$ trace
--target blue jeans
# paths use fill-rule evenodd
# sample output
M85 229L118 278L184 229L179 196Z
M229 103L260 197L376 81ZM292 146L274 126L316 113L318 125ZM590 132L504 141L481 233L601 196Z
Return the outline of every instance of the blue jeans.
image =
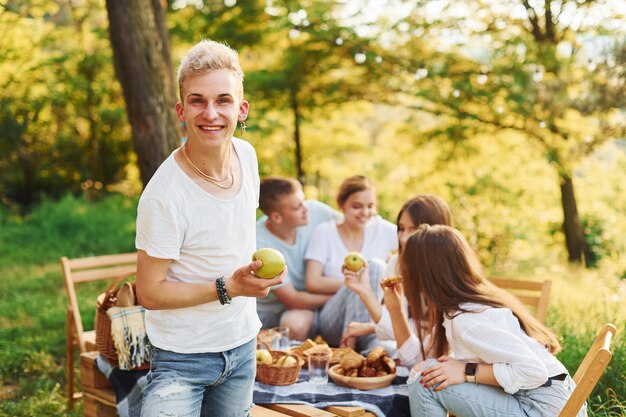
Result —
M551 386L519 391L514 394L508 394L502 388L486 385L470 383L463 383L450 386L440 391L434 391L432 387L426 389L417 381L409 385L409 398L411 415L415 417L446 417L448 411L458 417L486 417L490 416L521 417L553 417L559 414L575 387L575 382L568 376L565 381L553 381ZM428 368L437 361L431 359L427 361L424 368ZM577 416L586 416L586 404Z
M225 352L213 353L183 354L155 348L152 354L151 369L147 376L148 384L144 394L141 417L249 417L252 404L253 387L256 371L256 360L255 356L256 340L254 339L243 345Z

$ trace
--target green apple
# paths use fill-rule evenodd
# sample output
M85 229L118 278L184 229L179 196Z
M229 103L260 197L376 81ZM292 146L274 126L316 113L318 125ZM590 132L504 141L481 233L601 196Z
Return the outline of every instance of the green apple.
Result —
M291 356L283 356L277 360L276 365L283 366L292 366L296 364L297 363L296 359Z
M277 276L285 269L285 258L280 251L270 248L262 248L255 251L252 257L253 261L260 260L263 264L260 268L253 272L257 277L269 279Z
M264 349L257 349L256 352L256 361L259 362L266 364L272 364L273 362L273 358L271 354L268 350Z
M357 273L360 269L364 267L365 263L363 258L360 253L356 252L349 252L345 258L344 263L345 267L349 270Z

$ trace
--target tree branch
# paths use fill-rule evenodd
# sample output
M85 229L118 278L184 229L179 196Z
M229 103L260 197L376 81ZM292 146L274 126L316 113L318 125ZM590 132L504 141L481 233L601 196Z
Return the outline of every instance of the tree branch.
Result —
M539 23L538 17L536 12L530 4L528 0L522 0L522 3L527 10L529 19L532 26L532 33L534 37L537 42L541 42L544 40L544 36L541 30Z

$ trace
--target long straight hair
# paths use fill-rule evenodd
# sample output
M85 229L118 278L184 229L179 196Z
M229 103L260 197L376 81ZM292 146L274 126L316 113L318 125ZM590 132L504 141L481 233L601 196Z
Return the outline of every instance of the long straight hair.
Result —
M438 224L452 226L451 213L447 203L440 197L430 194L420 194L406 201L401 208L398 214L396 224L400 225L400 219L405 211L411 219L412 223L417 227L422 224L434 225ZM398 241L399 254L402 254L402 245Z
M415 233L407 241L400 265L411 313L416 323L416 333L421 342L423 357L438 357L448 353L449 345L443 325L444 317L450 319L459 314L473 312L462 309L462 303L474 303L499 308L509 308L518 320L522 329L554 354L562 350L557 337L534 317L514 295L499 288L487 280L476 255L460 232L451 227L443 225L421 225ZM424 348L424 341L429 333L431 342L428 348Z

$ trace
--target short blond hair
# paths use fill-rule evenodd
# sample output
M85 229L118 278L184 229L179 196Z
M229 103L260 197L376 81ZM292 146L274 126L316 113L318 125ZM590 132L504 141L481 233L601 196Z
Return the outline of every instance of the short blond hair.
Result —
M240 83L240 99L243 99L243 81L244 75L242 70L237 52L225 44L210 40L202 40L191 48L181 62L178 68L177 76L178 78L179 92L182 102L182 87L183 83L188 77L205 73L209 71L221 69L226 69L232 72Z

